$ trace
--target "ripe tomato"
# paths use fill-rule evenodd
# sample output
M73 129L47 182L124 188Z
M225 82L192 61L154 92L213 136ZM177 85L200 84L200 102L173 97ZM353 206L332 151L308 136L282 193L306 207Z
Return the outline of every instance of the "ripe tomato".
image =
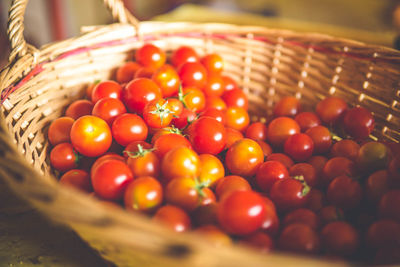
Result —
M289 96L281 98L278 102L274 107L273 114L276 117L284 116L289 117L293 117L297 115L301 109L299 100L297 98L290 96Z
M200 154L204 153L213 154L215 155L219 153L224 149L226 142L226 136L225 129L224 125L215 119L214 118L205 116L206 117L201 117L193 122L189 127L188 130L189 139L195 151Z
M239 244L243 244L255 249L261 252L262 253L268 253L273 250L274 246L274 242L272 238L267 234L262 232L257 232L242 238L239 240Z
M312 128L321 124L321 122L318 116L313 112L301 112L295 116L295 120L299 125L302 133L303 132L304 132L311 128Z
M283 220L283 226L287 226L291 224L298 223L304 224L309 226L311 228L316 231L319 229L319 217L312 211L308 209L302 208L300 208L292 211L286 214Z
M141 67L135 72L134 79L143 78L152 79L153 76L157 69L156 69L152 67L143 67L145 66Z
M217 211L217 215L218 221L224 230L231 234L238 235L247 235L256 232L262 226L266 213L264 201L259 194L253 191L235 191L220 200Z
M240 89L236 88L238 89L226 90L222 96L222 98L225 102L228 108L229 107L238 107L242 108L246 110L248 109L248 99L244 92Z
M292 135L287 138L284 144L284 152L292 158L297 161L305 162L312 154L314 150L314 144L313 139L312 139L306 134L301 133L297 133L297 134Z
M127 62L117 69L116 74L116 81L121 84L130 82L134 77L135 73L141 66L136 62L128 61L130 62Z
M199 227L194 230L194 233L198 234L207 239L213 246L218 247L227 246L232 244L232 240L229 235L224 232L214 225L205 225Z
M278 242L280 249L293 252L299 252L304 253L315 254L319 252L320 248L320 241L317 233L308 225L300 223L294 223L287 226L283 229Z
M152 76L152 80L160 87L163 97L169 97L174 95L179 92L178 91L180 86L180 79L178 74L174 68L170 65L166 64L156 70Z
M187 231L191 229L191 220L188 214L182 209L178 207L171 205L164 205L157 210L152 219L154 221L160 223L164 225L173 231L178 232L183 232Z
M161 67L165 62L166 61L166 57L165 52L158 47L152 44L148 43L139 48L135 53L135 58L138 63L144 66L149 67L156 69Z
M221 56L217 54L213 53L215 54L208 54L201 58L201 62L205 67L207 69L208 73L221 73L223 69L224 66L224 62Z
M48 130L48 137L50 144L54 146L61 143L70 142L70 132L74 121L75 120L70 117L60 117L51 122L51 123Z
M175 68L179 68L183 63L190 62L195 62L199 61L199 57L194 49L190 47L186 46L182 46L180 47L172 53L171 57L171 61L173 65Z
M235 129L239 131L244 131L247 127L249 125L249 121L250 121L248 112L244 109L239 107L228 107L226 110L226 125L227 127Z
M127 160L130 156L134 155L140 151L144 150L148 150L149 152L153 150L152 147L152 145L144 141L133 141L125 147L123 153L123 157ZM150 174L149 176L151 176Z
M223 110L219 110L214 108L209 108L205 110L205 111L201 113L201 117L211 117L215 119L224 125L226 124L226 115L224 111Z
M315 169L319 181L318 184L321 182L322 172L323 168L328 160L325 156L317 155L318 156L313 156L306 162L312 165Z
M389 183L388 171L386 170L380 170L371 174L368 178L364 186L365 186L365 193L368 199L371 203L378 204L381 198L389 189L390 188Z
M209 96L211 97L206 97L206 105L205 109L215 109L223 111L224 110L228 107L227 106L223 99L221 97Z
M184 87L183 90L183 95L180 97L186 108L194 112L200 112L204 110L205 106L205 96L203 92L195 87Z
M233 89L237 89L239 88L235 80L231 78L232 77L226 75L222 75L222 78L224 82L224 91L228 91Z
M112 136L110 128L104 120L95 116L90 115L86 115L77 119L72 126L70 134L72 144L77 151L82 154L89 157L94 157L99 156L103 154L108 150L111 145L112 141Z
M331 157L345 157L353 161L357 159L358 152L360 148L360 145L354 141L349 139L344 139L337 142L332 146L330 151Z
M331 222L340 221L344 220L344 213L342 209L338 207L331 205L323 207L319 212L318 215L320 219L321 225L325 225L331 223Z
M86 91L86 98L89 100L91 100L91 96L94 88L100 81L101 80L97 80L87 86ZM89 101L89 102L93 103L90 101Z
M258 187L263 192L269 193L274 183L279 180L289 178L289 173L286 167L281 163L277 161L267 161L263 163L262 163L258 169L256 175L255 180Z
M89 193L93 191L92 187L89 173L83 170L77 169L71 169L62 175L59 181L61 185L70 186L83 192L85 192Z
M126 89L124 90L122 95L123 101L130 112L135 112L141 115L146 104L154 100L162 98L161 90L155 82L147 78L138 78L133 80L126 85Z
M123 146L127 146L130 143L134 141L143 141L147 138L148 132L148 128L146 124L141 117L135 114L126 113L122 114L115 119L112 125L112 133L114 138L117 143Z
M198 177L200 173L200 161L199 157L196 152L184 146L179 146L171 150L166 153L162 160L162 178L165 183L167 183L171 180L177 177Z
M182 102L178 99L174 98L168 98L167 101L168 101L168 105L172 112L173 116L174 117L178 117L182 112L184 107Z
M204 93L207 97L213 96L217 97L222 96L222 95L224 92L224 82L222 78L219 74L209 74L208 79L206 84L202 89Z
M124 193L127 186L133 179L133 175L129 167L123 162L119 160L115 159L110 159L104 161L91 171L91 179L94 191L96 195L104 199L109 200L117 201L123 198Z
M272 149L270 145L265 142L261 140L259 140L255 141L259 144L263 151L264 157L268 157L272 153Z
M309 186L314 187L318 185L320 185L321 181L320 182L320 177L318 177L315 169L311 164L305 163L297 163L290 168L289 171L290 176L294 177L298 176L302 176L306 182Z
M178 117L173 119L172 122L173 125L179 129L182 129L186 127L189 121L190 122L191 122L195 120L197 115L195 112L190 110L184 107L182 111Z
M287 169L290 169L294 164L293 160L288 156L286 154L280 153L271 153L271 154L267 156L266 161L278 161L282 163Z
M143 118L146 123L148 127L157 128L163 128L168 126L171 122L173 118L174 113L171 108L169 104L168 100L162 99L156 99L146 104L145 108L143 110Z
M160 173L160 161L156 154L154 153L152 149L148 149L144 148L141 144L137 144L137 148L136 151L130 151L126 148L124 152L128 154L128 158L126 162L132 172L136 177L147 176L158 177Z
M271 145L279 147L282 146L288 137L295 134L300 133L300 128L296 121L288 117L280 117L273 119L269 124L267 130L267 139Z
M107 153L103 155L95 160L92 165L90 171L92 172L100 165L104 162L111 159L120 160L120 161L125 163L125 158L120 155L119 155L115 153Z
M224 149L228 149L229 148L237 141L244 138L243 134L239 131L231 128L225 127L226 133L226 145Z
M119 99L109 98L103 98L96 102L96 103L93 108L92 113L92 115L96 116L101 118L107 122L107 124L111 126L116 117L124 113L126 113L126 109L123 103Z
M92 111L93 107L93 103L91 101L83 99L78 99L80 100L75 100L74 102L70 104L66 110L65 115L66 117L70 117L74 119L75 120L81 117L86 115L90 115Z
M322 100L317 104L316 108L316 112L319 117L324 123L328 124L332 124L336 122L344 113L347 109L348 107L346 102L342 99L341 98L332 96L333 97L328 97Z
M367 232L366 237L366 242L368 246L375 249L379 248L388 247L392 247L397 245L400 238L400 224L392 220L386 219L382 219L377 221L370 225Z
M354 138L359 139L365 139L370 135L373 130L375 125L375 121L373 116L371 112L365 108L361 107L355 107L346 111L343 120L343 125L346 132Z
M188 139L181 135L180 134L170 133L171 134L167 134L163 135L156 139L154 143L154 151L161 160L170 150L171 150L177 147L183 146L189 148L191 150L192 146Z
M306 204L305 207L315 212L316 212L320 211L325 204L326 200L325 199L325 194L320 190L312 187L308 195L308 199Z
M378 211L381 218L387 218L392 219L400 223L400 205L398 205L400 202L400 190L390 190L383 195L379 203Z
M198 179L200 183L205 183L212 187L216 185L220 179L222 179L225 175L225 171L224 167L222 163L216 156L209 154L201 154L199 156L201 168L200 174Z
M188 86L192 87L196 87L199 89L201 89L206 85L208 77L206 68L200 63L198 62L187 62L182 64L179 68L178 72L180 79L181 77L182 86L186 87Z
M265 124L260 122L254 122L247 127L245 134L246 138L248 138L252 139L256 141L261 140L265 140L266 138L266 136L267 128Z
M352 161L346 158L342 157L336 157L329 159L324 166L322 172L322 178L323 184L327 186L333 179L341 175L346 175L350 177L351 177L355 176L356 172L355 165Z
M163 190L162 186L158 180L153 177L149 176L143 176L134 180L128 184L124 193L124 202L125 208L129 211L137 211L150 212L154 210L159 207L162 203L163 199Z
M345 222L339 221L328 223L324 228L323 228L320 235L322 243L327 253L341 256L345 256L352 255L357 249L359 245L359 236L356 230L349 224Z
M251 186L247 180L240 176L232 175L228 176L226 176L218 180L215 190L218 199L222 199L223 197L224 196L229 194L235 191L242 190L251 190Z
M314 153L317 154L323 154L329 152L330 149L332 144L331 134L328 128L320 125L309 129L304 133L309 136L312 140L314 144Z
M282 179L275 182L272 187L270 191L270 197L277 207L278 211L283 212L288 211L299 208L304 207L307 201L307 198L310 188L300 179L287 178L289 179Z
M110 98L121 99L122 88L121 85L116 82L111 80L106 80L108 81L103 81L97 84L94 88L92 92L91 99L93 103L95 103L99 100L103 98L109 97Z
M79 160L79 156L78 154L75 150L71 143L61 143L52 148L52 149L50 153L50 162L53 167L57 170L61 172L64 172L78 167Z
M228 169L232 174L246 177L250 177L256 174L257 170L262 163L264 159L264 155L262 150L256 141L246 138L244 138L234 143L228 150L225 159L225 164Z
M266 214L262 227L262 231L274 237L278 234L280 223L276 210L274 203L267 197L263 196L264 204L265 204Z

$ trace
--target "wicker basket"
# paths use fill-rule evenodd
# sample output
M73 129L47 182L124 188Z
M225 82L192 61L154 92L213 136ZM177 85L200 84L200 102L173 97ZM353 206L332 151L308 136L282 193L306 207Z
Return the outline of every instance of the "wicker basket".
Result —
M73 229L105 258L121 266L274 266L278 265L317 266L330 265L334 263L311 258L276 253L265 256L238 246L215 249L199 237L193 238L193 234L175 234L139 215L129 214L122 209L110 208L87 196L71 189L60 187L52 174L47 157L49 145L46 139L47 128L51 121L62 115L67 105L84 94L86 86L96 80L110 78L117 67L132 57L132 52L146 42L152 42L169 52L182 45L188 45L196 49L199 54L214 52L221 53L226 63L226 72L233 76L249 97L251 114L255 119L268 116L270 107L283 95L295 95L311 106L326 95L337 95L356 105L364 106L374 111L377 124L374 136L390 140L400 140L400 53L390 49L331 37L319 34L299 34L294 32L256 27L215 24L145 22L138 23L123 6L121 0L105 0L106 5L120 23L104 26L86 27L80 36L45 46L39 50L27 44L23 37L23 16L28 0L13 0L10 12L8 33L12 50L8 66L2 70L0 78L1 97L0 160L0 176L5 179L16 192L53 220L67 225Z

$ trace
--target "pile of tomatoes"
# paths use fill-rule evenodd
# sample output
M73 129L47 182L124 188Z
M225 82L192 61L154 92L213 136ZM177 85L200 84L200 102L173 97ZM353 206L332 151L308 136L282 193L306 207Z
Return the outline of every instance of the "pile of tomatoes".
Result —
M127 62L116 70L115 80L98 81L88 86L86 99L76 100L67 107L65 115L53 121L48 130L48 138L51 145L50 164L60 175L60 183L91 194L102 201L126 208L128 212L141 212L177 232L192 231L200 233L215 245L244 244L264 252L275 250L317 255L337 259L375 263L400 263L400 153L396 143L372 141L369 137L374 128L374 115L363 107L351 107L342 99L334 96L325 98L316 105L315 110L303 110L299 100L291 96L283 97L275 106L267 123L249 121L247 97L231 77L223 73L224 61L218 54L210 54L200 57L192 48L183 46L168 55L154 44L146 44L136 51L134 61Z

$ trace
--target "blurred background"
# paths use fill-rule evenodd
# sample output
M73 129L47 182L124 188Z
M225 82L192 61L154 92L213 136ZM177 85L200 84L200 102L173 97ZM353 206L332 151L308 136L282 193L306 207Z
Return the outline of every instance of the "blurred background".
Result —
M172 21L185 20L205 22L226 22L230 23L259 25L276 28L284 28L298 31L319 32L333 35L391 47L399 46L396 42L400 27L400 0L291 0L167 0L124 0L126 6L139 20L148 20L152 19ZM88 25L106 24L111 22L111 18L108 12L102 4L102 0L30 0L25 17L26 24L25 33L28 42L38 47L44 44L74 36L78 34L81 26ZM11 0L0 0L0 60L4 64L8 54L7 49L8 43L6 35L6 29L7 15Z

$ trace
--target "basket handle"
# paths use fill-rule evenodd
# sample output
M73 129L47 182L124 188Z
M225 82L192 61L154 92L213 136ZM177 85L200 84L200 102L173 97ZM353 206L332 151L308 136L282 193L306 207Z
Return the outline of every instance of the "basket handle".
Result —
M23 34L24 28L24 16L26 7L28 3L28 0L12 0L12 3L9 12L7 33L11 48L9 59L10 63L11 62L22 57L28 53L33 55L37 54L39 50L33 46L29 44L27 44ZM138 29L139 22L124 6L123 2L120 0L104 0L104 3L111 12L114 19L122 23L129 23L133 25Z

